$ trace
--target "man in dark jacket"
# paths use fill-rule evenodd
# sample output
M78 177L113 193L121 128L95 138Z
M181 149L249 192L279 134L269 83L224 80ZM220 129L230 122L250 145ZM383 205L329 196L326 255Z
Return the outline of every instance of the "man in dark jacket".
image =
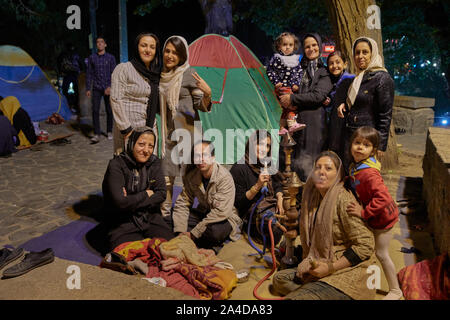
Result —
M111 251L123 242L142 240L148 238L162 238L169 240L175 236L163 219L160 210L160 204L166 199L166 189L165 178L162 172L160 159L153 155L155 136L150 127L135 128L129 138L126 151L115 157L110 161L102 184L106 213L106 222L108 226L107 240Z
M314 160L322 150L326 139L326 112L323 103L326 99L333 86L328 71L320 57L322 46L320 35L313 33L307 33L302 40L302 46L304 54L301 63L304 72L298 93L284 95L280 97L281 106L288 107L292 104L298 112L298 116L297 121L306 124L306 128L300 131L294 132L293 139L297 143L291 156L292 162L292 168L298 175L301 180L305 181L310 173L313 165ZM284 153L280 152L280 168L284 168Z

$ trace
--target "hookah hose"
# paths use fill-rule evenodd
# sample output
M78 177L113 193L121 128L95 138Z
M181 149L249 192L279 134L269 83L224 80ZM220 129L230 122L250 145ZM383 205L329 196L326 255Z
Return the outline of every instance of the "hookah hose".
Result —
M255 211L260 202L262 201L268 191L268 189L267 187L263 187L261 190L262 195L261 196L257 201L251 212L249 219L247 231L248 239L251 246L260 254L261 258L262 258L265 252L265 241L264 244L264 251L261 251L253 242L251 238L250 231L252 222L252 218Z
M272 275L275 271L277 267L276 265L275 248L274 239L272 229L272 222L274 218L270 218L268 225L270 238L271 242L271 252L273 264L272 270L263 278L258 282L253 291L254 296L259 300L284 300L284 297L274 298L263 298L257 294L257 291L261 284Z

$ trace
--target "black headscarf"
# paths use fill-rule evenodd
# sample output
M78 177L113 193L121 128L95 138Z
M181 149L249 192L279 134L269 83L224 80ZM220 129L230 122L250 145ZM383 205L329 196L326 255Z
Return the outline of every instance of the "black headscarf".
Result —
M151 133L155 137L154 133L151 127L145 126L146 127L142 127L134 128L130 135L128 139L126 150L121 153L121 157L122 156L136 165L138 165L135 158L134 159L133 150L135 145L140 136L145 133Z
M152 128L153 128L156 115L160 108L159 103L159 87L160 75L162 67L162 63L160 45L159 38L158 40L157 36L151 33L141 33L136 37L133 57L130 61L134 67L141 75L147 79L150 85L151 89L151 93L148 100L147 107L147 113L146 126ZM140 39L145 36L150 36L154 38L156 42L156 49L154 58L150 64L149 68L148 70L143 61L141 60L138 49L138 46Z

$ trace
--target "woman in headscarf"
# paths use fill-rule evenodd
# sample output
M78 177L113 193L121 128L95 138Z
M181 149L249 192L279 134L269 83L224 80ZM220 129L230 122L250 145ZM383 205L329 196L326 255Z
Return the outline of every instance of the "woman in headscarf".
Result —
M374 238L372 233L361 219L347 214L347 205L355 200L353 194L344 188L343 181L344 174L341 161L333 151L324 151L316 158L313 169L303 189L300 220L300 237L303 255L303 259L297 268L283 270L274 275L273 288L287 299L312 300L332 300L375 299L375 289L369 289L367 284L368 276L367 269L371 264L375 264L374 255Z
M124 150L126 140L134 128L146 126L153 128L155 133L157 132L155 118L156 114L159 110L159 84L162 61L161 63L160 42L156 35L146 32L138 35L135 40L135 45L132 59L128 62L117 65L112 74L111 83L111 93L110 100L115 122L114 129L114 153L118 154Z
M261 129L255 131L249 138L246 144L244 158L233 165L230 172L234 180L236 191L234 204L244 222L244 231L247 232L249 222L251 225L251 237L261 240L263 235L259 231L258 217L260 217L270 209L273 213L283 214L283 193L282 178L279 172L264 171L264 165L266 161L268 167L272 168L271 147L272 138L270 134L267 130ZM266 183L269 191L268 192L258 208L254 208L262 194L261 190ZM282 232L277 226L273 227L275 245L281 240ZM253 210L255 210L251 221L249 221L250 215ZM269 231L264 229L264 233Z
M301 61L301 65L304 71L299 90L297 93L284 95L280 97L280 102L283 107L287 108L292 104L294 108L298 111L299 117L296 119L306 124L306 128L293 134L293 139L297 143L292 154L292 168L298 175L301 180L305 181L313 165L313 161L322 150L324 146L326 138L326 111L323 103L326 99L333 86L328 72L321 58L322 43L319 35L315 33L308 33L303 37L302 46L304 55ZM280 156L281 164L283 165L284 152L280 152Z
M155 135L150 127L133 128L127 142L127 149L110 161L104 178L102 187L106 212L106 222L108 230L107 240L110 251L124 242L141 240L147 238L162 238L169 240L175 236L163 219L160 210L160 205L164 200L166 196L165 180L161 170L161 161L153 153L155 142Z
M19 100L13 96L9 96L0 101L0 110L6 118L7 117L11 124L14 128L17 133L20 142L18 147L27 147L36 143L37 139L32 121L28 113L21 106Z
M378 130L380 135L380 147L377 155L379 160L386 151L392 117L392 113L394 98L394 81L383 66L382 57L379 55L377 43L373 39L366 37L362 37L355 40L353 47L353 56L357 71L357 75L349 87L346 102L338 107L338 115L346 120L344 156L344 165L347 169L350 162L349 145L350 138L355 130L363 126L369 126Z
M177 132L172 136L175 130L180 129L186 129L191 137L182 137L183 150L190 150L194 142L194 121L199 121L198 111L207 112L211 111L211 89L207 83L189 66L189 54L188 45L185 39L180 36L171 36L166 41L163 48L163 69L161 76L159 88L160 92L161 118L161 150L163 165L163 170L166 177L167 189L167 198L162 208L163 215L169 216L172 205L173 184L176 176L184 176L185 166L180 164L182 158L188 161L189 158L187 154L181 155L179 149L175 147L177 138L179 139ZM184 139L190 138L189 146Z

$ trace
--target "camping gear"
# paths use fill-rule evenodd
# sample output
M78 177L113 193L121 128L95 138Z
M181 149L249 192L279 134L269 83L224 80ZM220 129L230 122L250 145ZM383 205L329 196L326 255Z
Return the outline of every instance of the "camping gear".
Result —
M216 159L219 163L232 164L242 157L245 151L245 143L251 132L245 133L249 129L263 129L272 130L272 137L278 137L279 121L282 109L278 101L272 84L267 77L265 68L254 54L241 42L234 36L225 37L214 34L209 34L196 39L189 47L189 63L208 84L212 90L212 109L210 113L199 112L204 135L208 129L213 129L205 135L206 139L215 137ZM272 149L272 155L276 163L278 157L278 141L274 138ZM236 137L231 137L230 132L226 135L227 129L235 133ZM218 137L219 131L222 135L223 140ZM223 147L220 146L220 139L223 143ZM235 129L241 129L239 133Z
M4 45L0 47L0 92L4 96L14 96L20 101L21 107L25 109L33 121L42 121L47 119L52 113L57 112L66 120L70 119L71 113L66 100L55 88L39 66L28 53L18 47L8 45Z

